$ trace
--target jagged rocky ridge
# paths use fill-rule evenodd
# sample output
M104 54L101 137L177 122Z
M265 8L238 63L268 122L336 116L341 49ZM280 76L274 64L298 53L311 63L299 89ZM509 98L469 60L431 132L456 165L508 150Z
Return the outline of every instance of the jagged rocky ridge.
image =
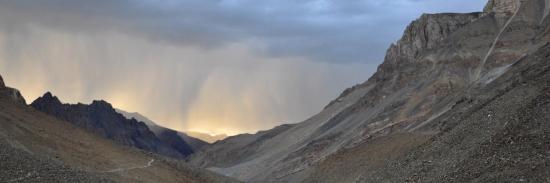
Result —
M546 145L550 143L549 108L550 60L550 23L547 17L550 5L549 0L490 0L483 12L462 14L425 14L408 26L400 40L389 48L384 61L373 76L366 82L347 90L318 114L303 122L293 125L280 127L253 135L241 135L218 142L191 157L189 162L247 182L460 182L497 180L514 182L527 181L539 182L550 181L550 147Z
M21 94L17 89L11 88L6 86L2 77L0 75L0 97L4 97L8 98L13 102L18 103L16 104L26 105L26 102L24 98Z
M121 144L164 155L177 158L183 158L193 153L193 148L174 132L168 131L162 133L158 136L150 130L146 124L135 119L128 119L116 112L112 105L104 101L93 101L90 105L82 104L62 104L60 100L49 92L35 100L31 105L35 109L58 118L72 123L80 127L109 139L113 140Z
M48 115L22 103L20 95L14 98L13 91L18 91L5 86L0 75L0 90L10 91L12 92L0 92L0 182L65 182L69 183L78 182L182 182L237 182L226 177L220 176L204 170L189 166L179 159L175 159L122 145L63 120Z
M180 147L185 147L188 145L180 145L182 142L187 144L192 147L194 152L199 150L204 147L210 144L200 139L191 136L186 133L181 132L177 131L157 125L155 122L140 114L136 112L132 113L120 109L116 109L116 111L124 116L129 119L135 119L139 121L144 122L152 132L164 142L171 142L172 146L177 148Z

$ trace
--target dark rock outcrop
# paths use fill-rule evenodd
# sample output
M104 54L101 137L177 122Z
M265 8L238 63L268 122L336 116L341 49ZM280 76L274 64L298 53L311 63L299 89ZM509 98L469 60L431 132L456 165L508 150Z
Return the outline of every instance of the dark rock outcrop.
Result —
M173 130L167 129L166 129L157 135L160 140L179 152L186 155L190 155L191 154L195 151L194 148L179 135L179 132Z
M2 77L1 75L0 77L0 97L8 98L9 99L13 102L22 105L26 105L26 102L24 98L20 92L19 91L19 90L12 88L6 86Z
M2 77L0 74L0 88L2 88L6 87Z
M90 105L80 104L64 104L55 96L48 92L41 97L35 100L31 105L35 109L58 118L72 123L80 127L109 139L111 139L121 144L164 155L177 158L182 158L194 152L190 146L184 142L164 136L157 137L145 124L134 119L127 119L122 115L116 112L112 105L104 101L93 101Z
M424 14L418 19L412 22L406 29L402 38L395 44L391 46L387 57L386 62L396 62L395 58L406 58L413 59L418 58L419 54L424 50L437 48L438 45L451 34L480 17L481 13L470 13L466 14L450 13L445 13L443 14Z

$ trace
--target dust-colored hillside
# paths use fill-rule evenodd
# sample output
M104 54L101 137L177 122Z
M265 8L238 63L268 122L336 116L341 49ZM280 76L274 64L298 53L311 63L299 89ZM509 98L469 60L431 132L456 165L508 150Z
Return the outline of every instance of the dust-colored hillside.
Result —
M402 38L389 48L384 61L373 76L363 83L348 89L318 114L305 121L284 129L278 128L253 135L244 135L226 139L215 144L190 158L190 162L247 182L445 182L484 181L515 182L523 181L544 182L548 174L548 135L546 96L549 79L546 72L549 62L550 20L547 15L550 9L550 0L490 0L483 12L461 13L424 14L407 27Z

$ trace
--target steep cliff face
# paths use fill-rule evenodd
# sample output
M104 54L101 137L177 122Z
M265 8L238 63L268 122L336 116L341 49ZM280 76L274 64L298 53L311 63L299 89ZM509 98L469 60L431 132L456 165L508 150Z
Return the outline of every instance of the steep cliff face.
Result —
M545 0L532 0L523 2L504 0L489 1L485 12L462 14L442 14L424 15L407 27L402 38L389 48L384 61L373 76L366 82L347 90L337 99L331 102L323 111L307 120L266 138L261 138L263 133L230 138L215 144L210 148L192 157L190 161L218 172L250 182L300 182L311 176L312 170L320 178L344 178L345 172L338 174L325 174L332 166L321 166L342 152L359 147L375 139L386 139L384 143L375 146L383 149L385 144L395 149L390 151L380 151L366 147L376 154L387 154L389 159L409 155L410 150L445 132L446 128L441 127L439 119L453 111L458 103L470 94L462 95L468 91L476 91L491 85L528 56L541 48L548 40L548 22L540 23L544 18ZM361 173L348 175L345 182L362 181ZM231 153L216 149L237 149ZM314 183L324 180L312 178ZM476 142L469 142L474 147L478 147ZM258 142L253 146L249 146L250 142ZM351 157L350 161L361 160ZM330 167L325 170L318 167Z
M377 71L370 80L377 80L372 82L390 82L384 84L391 84L395 87L400 87L409 84L410 81L417 81L416 77L429 66L436 64L437 59L433 57L439 53L434 53L431 58L426 56L425 52L437 52L441 46L446 46L442 42L448 40L450 35L467 25L479 19L482 13L456 14L448 14L424 14L418 19L412 22L406 29L402 38L396 43L391 45L386 54L384 62L380 65ZM459 52L455 55L474 56L478 56L480 53L468 53L472 55L466 55ZM488 27L486 31L490 34L494 31L495 27ZM486 33L479 35L471 35L474 36L485 36Z
M108 139L111 139L121 144L177 158L181 158L185 157L193 152L192 148L180 138L169 138L168 135L163 135L164 140L154 134L145 124L134 119L127 119L122 115L116 112L114 108L108 103L104 101L93 101L90 105L80 104L73 105L67 104L62 104L60 100L48 92L36 100L30 105L34 108L45 113L66 121L73 123L75 125L102 136Z
M476 20L481 15L480 13L460 14L453 14L450 13L446 14L424 14L418 19L412 22L406 29L402 38L397 43L392 45L389 50L387 55L386 62L397 62L400 57L406 59L414 59L418 57L423 50L430 49L434 49L442 41L458 29Z
M487 4L484 9L484 12L494 12L498 14L502 14L511 15L520 7L521 3L521 1L525 1L523 0L490 0Z
M4 82L2 76L0 76L0 88L2 88L6 87Z
M1 75L0 77L0 97L7 98L13 102L22 105L26 105L26 102L24 98L19 91L19 90L12 88L6 86L2 77Z

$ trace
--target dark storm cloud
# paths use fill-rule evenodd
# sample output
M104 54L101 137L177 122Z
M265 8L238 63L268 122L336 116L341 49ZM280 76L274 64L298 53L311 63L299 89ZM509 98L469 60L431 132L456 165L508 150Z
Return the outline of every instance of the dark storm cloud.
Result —
M345 88L366 81L381 61L389 44L400 37L405 25L423 13L480 11L485 1L471 0L219 0L0 0L0 73L9 85L21 90L29 102L50 90L66 102L74 103L81 102L87 103L95 99L103 99L124 110L140 112L162 125L176 129L229 134L250 133L285 123L293 123L301 121L316 113Z
M275 57L295 56L317 61L322 61L346 63L351 62L361 62L380 63L388 44L399 38L405 25L423 12L441 12L445 11L464 12L480 10L485 2L477 0L425 0L278 0L123 0L0 0L0 25L6 31L20 31L17 25L36 24L56 29L87 33L117 31L173 44L206 48L213 48L236 42L253 42L261 44L256 51Z

